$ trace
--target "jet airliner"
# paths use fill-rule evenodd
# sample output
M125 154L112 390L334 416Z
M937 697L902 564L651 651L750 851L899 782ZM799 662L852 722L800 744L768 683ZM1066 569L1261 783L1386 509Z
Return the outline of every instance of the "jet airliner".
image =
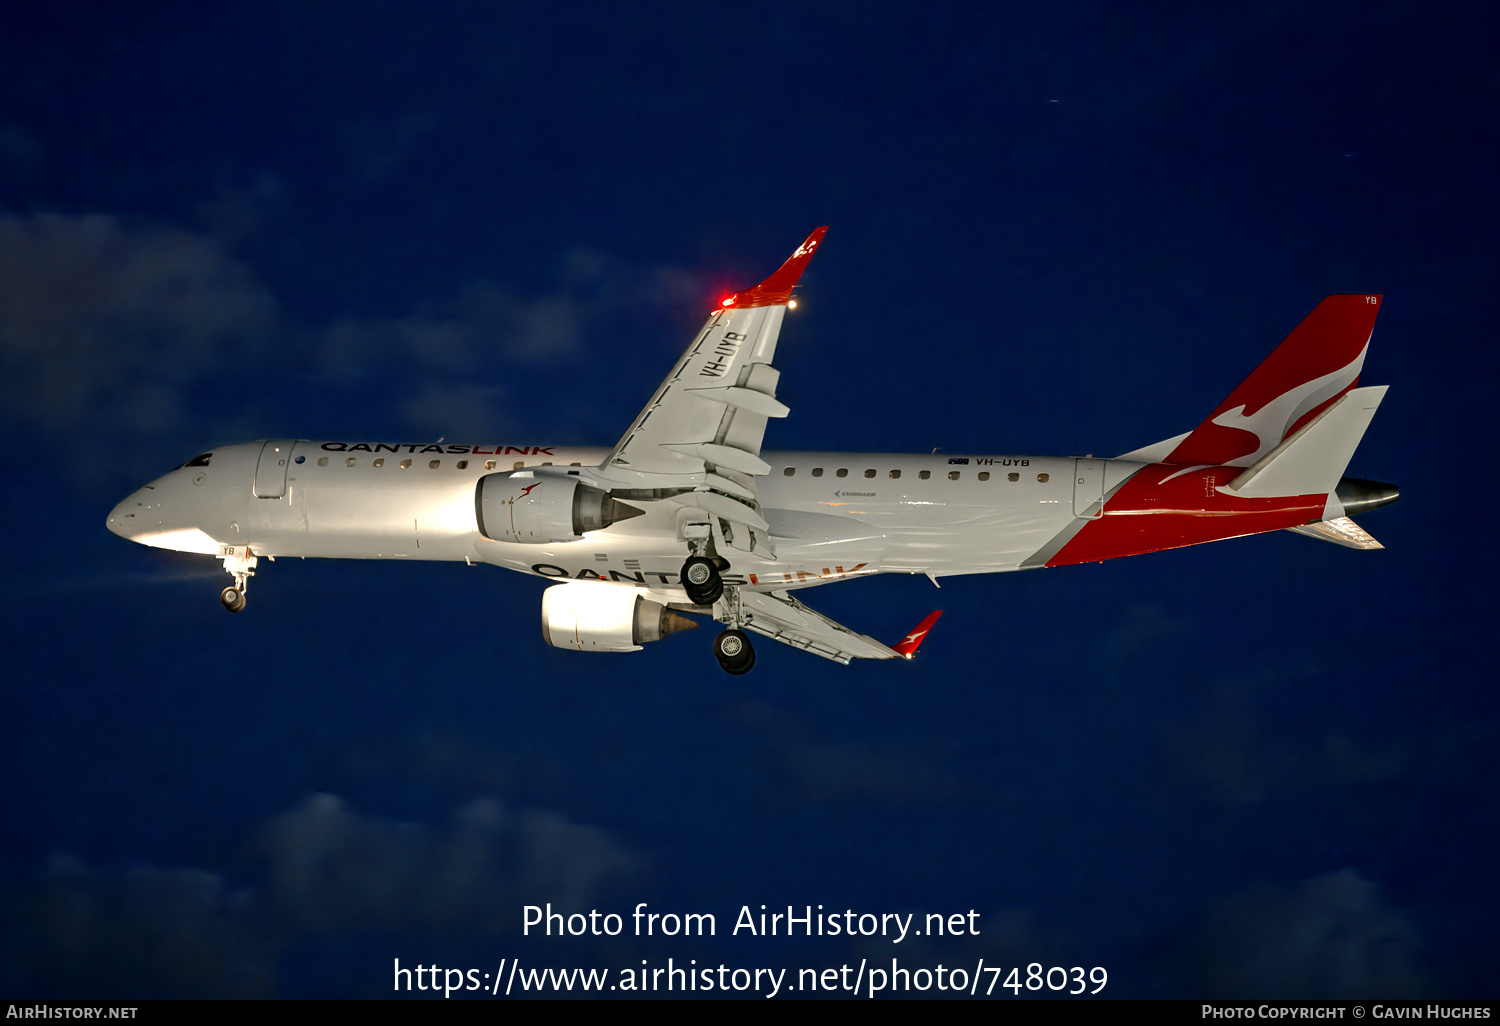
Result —
M1114 458L762 451L767 423L790 412L777 398L776 345L799 278L828 230L821 226L765 282L723 300L614 447L271 439L213 448L133 493L109 513L108 529L141 544L217 557L234 581L220 593L224 608L239 613L260 557L416 559L486 563L553 580L541 594L542 637L553 646L589 652L628 652L699 623L686 614L706 615L724 626L713 647L723 670L740 675L755 663L749 631L847 665L852 658L911 658L942 611L933 612L899 642L887 645L814 612L794 595L811 586L887 572L942 576L1022 570L1097 561L1277 530L1290 530L1356 549L1382 547L1350 517L1396 500L1396 486L1342 476L1387 389L1357 386L1381 295L1328 296L1196 429Z

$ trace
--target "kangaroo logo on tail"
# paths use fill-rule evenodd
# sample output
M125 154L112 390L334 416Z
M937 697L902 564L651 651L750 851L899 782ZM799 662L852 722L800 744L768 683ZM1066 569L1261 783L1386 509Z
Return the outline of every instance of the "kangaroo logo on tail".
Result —
M1198 427L1188 434L1161 462L1182 465L1227 465L1248 467L1356 386L1381 299L1379 295L1333 295L1324 300Z

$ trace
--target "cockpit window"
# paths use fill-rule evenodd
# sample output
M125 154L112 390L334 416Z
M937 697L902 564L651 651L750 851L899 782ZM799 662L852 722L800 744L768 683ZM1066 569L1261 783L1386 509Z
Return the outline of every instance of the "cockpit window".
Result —
M183 465L185 467L207 467L213 454L212 451L198 455Z

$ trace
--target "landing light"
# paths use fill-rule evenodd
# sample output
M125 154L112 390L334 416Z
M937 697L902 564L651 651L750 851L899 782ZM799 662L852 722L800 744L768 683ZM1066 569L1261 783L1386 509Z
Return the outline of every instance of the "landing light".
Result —
M789 309L795 309L797 306L797 300L789 300L788 305Z

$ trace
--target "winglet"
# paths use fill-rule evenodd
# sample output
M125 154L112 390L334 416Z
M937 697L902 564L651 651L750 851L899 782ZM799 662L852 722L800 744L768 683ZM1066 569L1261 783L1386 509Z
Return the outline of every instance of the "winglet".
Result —
M789 302L792 290L799 280L818 245L827 231L829 226L823 226L814 230L803 243L772 276L753 288L742 291L723 300L721 306L728 308L744 308L783 305Z
M908 659L912 658L925 637L944 611L940 609L931 613L913 630L907 634L903 640L892 646L892 650Z

